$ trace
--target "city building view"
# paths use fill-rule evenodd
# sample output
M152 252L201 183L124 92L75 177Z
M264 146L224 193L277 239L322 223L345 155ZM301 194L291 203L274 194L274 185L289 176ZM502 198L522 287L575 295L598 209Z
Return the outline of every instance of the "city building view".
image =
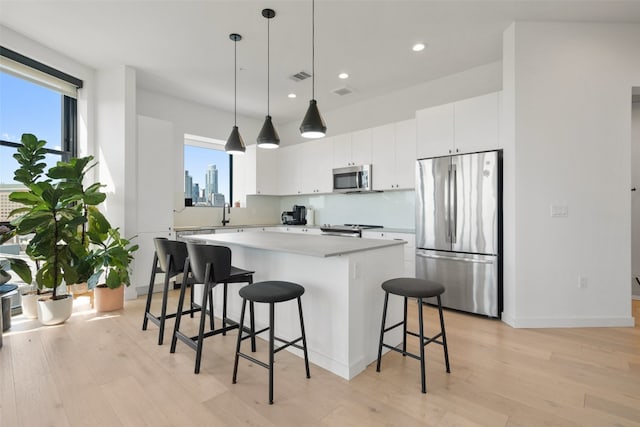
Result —
M208 165L204 174L204 185L202 188L199 182L195 182L194 176L191 175L185 164L184 189L184 195L185 199L191 199L192 206L211 206L222 207L227 202L225 194L219 191L219 168L214 164Z

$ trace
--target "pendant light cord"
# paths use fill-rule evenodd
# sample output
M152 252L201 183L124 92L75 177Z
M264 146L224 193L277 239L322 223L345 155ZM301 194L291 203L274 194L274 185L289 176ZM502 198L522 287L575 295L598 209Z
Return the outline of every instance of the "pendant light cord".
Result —
M269 117L270 113L270 58L270 18L268 18L267 21L267 37L267 43L268 41L267 50L267 114Z
M315 99L315 4L314 0L312 0L312 99Z
M237 71L237 40L234 40L234 126L237 126Z

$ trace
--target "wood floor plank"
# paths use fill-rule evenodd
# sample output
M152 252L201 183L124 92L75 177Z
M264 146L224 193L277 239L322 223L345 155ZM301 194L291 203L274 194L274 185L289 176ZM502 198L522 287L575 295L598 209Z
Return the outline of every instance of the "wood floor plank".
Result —
M150 324L147 331L141 330L145 298L126 302L125 310L97 315L80 299L73 316L62 326L44 327L21 316L14 317L0 353L0 424L10 426L137 426L142 425L301 426L519 426L640 426L640 328L513 329L501 322L449 311L444 312L452 372L445 373L442 347L433 344L426 347L427 394L420 393L419 362L392 352L384 356L381 372L375 372L375 363L349 382L312 364L310 380L305 377L302 359L286 351L277 353L275 371L275 405L268 405L267 370L241 359L237 384L231 384L236 332L206 339L200 375L193 373L196 352L179 342L175 354L168 353L174 320L167 321L164 346L157 346L158 327ZM435 333L438 328L437 310L424 306L427 333ZM412 302L409 313L410 328L416 329L417 306ZM185 329L195 331L199 317L183 319ZM257 357L266 360L266 343L259 339ZM174 308L178 292L171 291L169 306ZM419 349L414 338L407 345L413 353ZM640 301L633 301L633 312L640 316Z

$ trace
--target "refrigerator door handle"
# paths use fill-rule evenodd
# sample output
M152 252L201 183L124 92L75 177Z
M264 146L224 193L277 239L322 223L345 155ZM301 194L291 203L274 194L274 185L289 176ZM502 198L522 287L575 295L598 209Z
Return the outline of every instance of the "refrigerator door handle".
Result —
M457 243L457 182L457 168L455 164L451 165L453 178L452 176L451 184L453 188L452 200L453 202L453 207L450 220L452 232L451 230L452 243Z
M449 260L453 261L470 263L481 264L492 264L495 262L492 260L467 258L430 254L422 252L416 252L416 256L424 258L434 259Z
M445 216L446 220L447 240L448 243L452 243L451 222L452 217L451 214L451 182L452 184L451 176L452 172L450 164L447 171L446 187L446 196L445 201L446 199Z

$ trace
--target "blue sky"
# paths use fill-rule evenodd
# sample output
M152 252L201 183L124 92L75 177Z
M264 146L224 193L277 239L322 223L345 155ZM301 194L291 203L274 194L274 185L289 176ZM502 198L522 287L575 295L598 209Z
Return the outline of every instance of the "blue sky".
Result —
M0 138L7 141L19 142L23 133L33 133L40 139L47 140L47 148L61 149L61 113L62 95L57 92L5 73L0 72ZM13 172L18 166L12 156L14 149L7 147L0 147L0 183L13 183Z

